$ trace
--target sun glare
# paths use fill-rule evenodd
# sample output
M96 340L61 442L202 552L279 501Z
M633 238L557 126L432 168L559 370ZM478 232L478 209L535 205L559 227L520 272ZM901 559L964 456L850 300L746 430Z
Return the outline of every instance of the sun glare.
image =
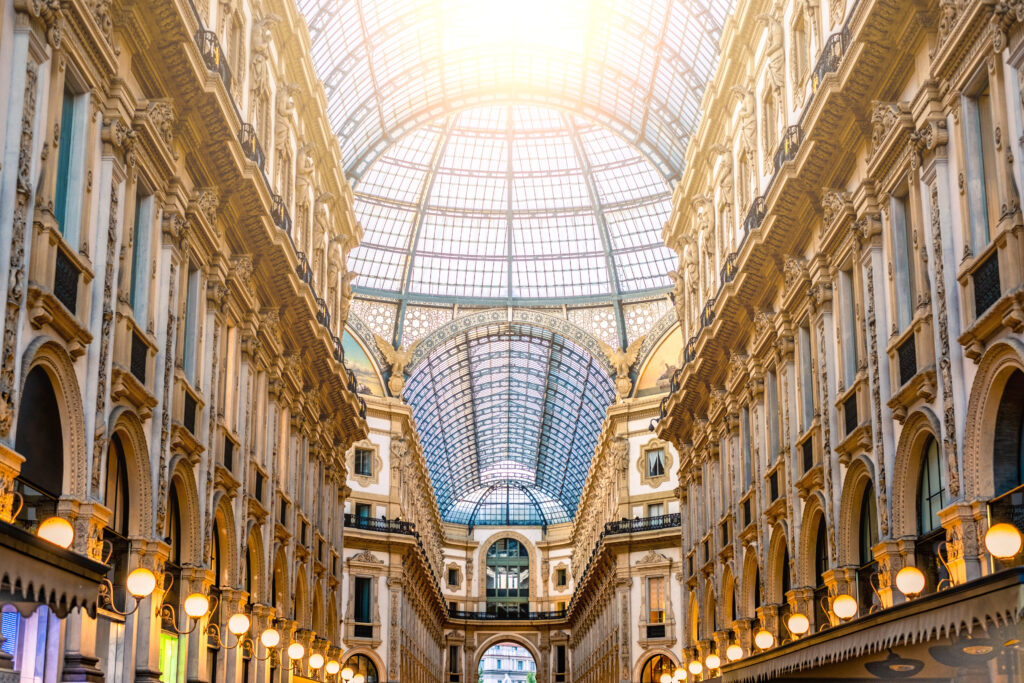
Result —
M587 26L592 0L519 0L513 3L506 0L438 0L442 31L442 47L446 50L515 50L520 47L534 49L539 47L566 51L582 55L585 49Z

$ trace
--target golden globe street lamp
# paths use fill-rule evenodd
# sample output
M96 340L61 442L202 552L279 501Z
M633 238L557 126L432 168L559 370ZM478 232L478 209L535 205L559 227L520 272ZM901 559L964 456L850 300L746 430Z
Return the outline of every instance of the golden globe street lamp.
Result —
M113 585L109 579L103 579L99 587L99 605L121 616L127 616L136 612L139 608L142 600L152 594L156 587L156 578L152 571L141 567L132 571L126 578L126 590L135 600L134 606L123 611L117 608L113 601Z
M773 634L762 627L754 636L754 642L757 647L762 650L766 650L769 649L775 645L775 638Z
M744 653L742 646L737 643L733 643L726 648L726 658L731 662L736 662L743 658Z
M856 616L858 609L857 601L851 596L847 594L839 594L833 599L832 606L832 610L836 617L843 621L851 619Z
M1014 558L1020 551L1024 540L1019 530L1013 525L1006 523L997 523L989 528L985 535L984 541L986 548L992 556L1004 561Z
M896 575L895 580L897 589L909 599L915 598L924 590L926 583L925 576L921 570L914 566L908 565L899 570Z
M810 625L808 617L801 613L797 612L790 615L786 622L787 628L794 638L798 639L809 631Z

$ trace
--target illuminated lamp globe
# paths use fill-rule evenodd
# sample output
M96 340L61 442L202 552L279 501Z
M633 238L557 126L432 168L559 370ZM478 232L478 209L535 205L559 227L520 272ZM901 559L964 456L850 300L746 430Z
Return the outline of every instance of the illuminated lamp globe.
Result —
M315 653L309 656L309 667L314 670L319 669L324 666L325 661L323 656L319 653Z
M248 616L242 613L236 613L229 618L227 626L229 631L236 636L240 636L248 631L250 627L250 620Z
M845 594L840 594L833 600L832 609L835 615L841 619L848 619L852 618L857 614L858 608L857 602L852 596Z
M297 642L292 642L287 649L287 653L290 659L294 660L298 660L302 658L305 654L305 650L303 645Z
M684 681L687 675L685 671L682 667L678 667L674 670L673 677L673 681Z
M796 636L801 636L808 632L810 626L808 617L801 613L794 613L787 619L787 626L790 632Z
M204 595L197 593L193 593L188 596L184 603L184 610L187 616L193 619L200 619L205 615L209 609L209 599Z
M672 683L672 675L668 673L662 673L659 679L660 683Z
M921 570L913 566L906 566L897 573L895 580L897 588L905 595L909 597L913 597L918 595L924 590L926 582L925 576Z
M71 524L65 519L58 517L50 517L42 522L38 528L37 533L38 537L62 548L68 549L74 540L74 530Z
M131 595L139 599L147 597L155 590L156 584L156 578L151 570L144 568L137 568L130 573L126 579L126 588Z
M734 643L726 649L726 655L729 661L732 662L739 661L743 656L743 651L742 647L738 644Z
M1013 526L1007 523L998 523L989 528L985 536L985 546L994 557L1001 559L1009 559L1014 557L1020 552L1022 545L1022 537L1019 531Z
M279 632L272 628L268 628L261 633L260 640L265 648L270 649L277 647L280 642L280 636Z
M775 640L774 636L769 631L762 629L755 634L754 641L757 647L763 650L773 647Z
M355 674L355 675L352 679L352 683L365 683L365 677L363 674L359 673L360 674Z
M713 670L719 668L721 664L721 659L717 654L711 653L705 659L704 664L709 670Z
M703 672L703 667L700 661L694 660L689 663L687 668L690 673L694 675L698 675Z
M336 660L331 660L326 663L325 672L329 675L333 675L337 674L340 670L340 665Z
M353 678L355 674L354 670L350 667L346 666L341 671L341 676L344 681L349 681Z

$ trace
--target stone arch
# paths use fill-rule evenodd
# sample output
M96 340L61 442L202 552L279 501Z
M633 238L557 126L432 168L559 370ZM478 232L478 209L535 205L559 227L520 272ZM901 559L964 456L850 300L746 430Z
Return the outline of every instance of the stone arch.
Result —
M719 625L717 611L718 607L718 603L715 586L713 581L710 577L706 580L704 588L703 623L703 636L709 639Z
M346 662L352 657L359 655L365 656L372 661L378 672L378 679L381 681L389 681L383 661L374 649L364 646L358 646L344 651L344 661Z
M867 487L874 484L873 464L865 457L856 457L849 466L844 479L840 501L837 547L837 558L838 566L852 566L860 564L859 551L859 524L862 498Z
M795 586L813 586L817 584L815 568L815 548L817 536L818 523L824 524L826 529L826 539L829 521L825 513L824 499L819 492L814 492L808 498L804 506L799 533L799 542L796 553L796 562L797 570Z
M275 604L276 614L279 618L283 618L290 614L289 586L290 584L286 551L284 545L278 545L275 555L273 566L271 604Z
M762 579L765 583L764 604L782 604L785 600L785 596L782 592L783 580L783 572L788 568L784 566L788 547L787 530L784 524L780 522L773 529L769 543L766 570Z
M250 599L251 603L267 603L263 581L265 571L264 566L264 556L262 538L259 524L253 519L249 525L248 532L246 536L246 551L250 559L250 568L251 584Z
M335 591L329 591L329 595L326 618L327 618L327 638L331 643L336 645L340 643L339 622Z
M696 591L691 589L688 596L689 605L687 619L687 631L684 641L691 645L696 644L700 637L699 630L699 603Z
M327 630L324 620L322 581L318 579L314 585L312 596L311 627L313 631L319 634L325 634Z
M182 532L181 537L182 546L181 553L182 564L191 564L195 566L205 566L205 558L203 558L203 545L200 536L200 506L198 492L193 470L187 463L185 458L181 456L172 461L170 481L176 485L179 498L178 503L181 519ZM167 495L170 495L171 489L169 485Z
M635 661L631 680L635 681L639 681L643 671L643 667L653 658L659 655L665 656L673 663L673 667L678 667L683 666L676 655L670 649L663 647L652 647L643 650L639 658Z
M736 599L736 582L733 570L731 564L728 564L724 567L721 581L720 608L720 628L731 627L733 620L734 611L738 619L740 615L739 608Z
M752 547L747 547L743 558L742 577L740 586L741 594L740 604L737 609L737 614L742 618L754 618L756 614L756 607L758 599L760 567L756 549Z
M541 327L572 341L584 348L605 371L609 377L614 377L615 373L608 359L602 350L596 337L586 330L565 319L534 310L513 309L511 321L507 308L487 310L460 317L438 328L422 339L417 346L407 367L407 372L411 375L415 372L418 365L434 351L450 339L475 328L493 324L510 322Z
M477 646L474 656L474 665L471 671L475 672L479 670L480 663L484 655L492 646L503 643L511 643L528 650L532 657L536 666L538 673L542 672L542 662L539 651L536 646L525 637L519 634L511 633L499 633L489 637Z
M293 608L292 617L298 624L300 628L309 628L309 600L307 594L306 582L304 572L304 566L300 565L296 573L293 597Z
M481 567L481 571L477 572L477 595L486 595L486 574L487 554L489 550L497 541L508 538L514 539L526 547L529 557L530 577L529 582L529 593L531 602L536 600L540 594L540 566L541 558L535 544L522 534L495 526L496 532L487 538L479 547L475 566Z
M994 493L994 480L992 468L994 444L992 440L995 430L1000 403L1007 383L1015 371L1024 371L1024 342L1014 338L1007 338L994 343L986 350L979 363L968 402L964 447L964 462L963 475L966 500L992 497Z
M908 417L901 432L895 456L892 489L892 521L891 530L893 538L915 537L918 532L916 502L918 478L921 467L924 447L930 437L941 443L939 418L928 408L922 406Z
M18 395L22 398L28 374L37 367L41 368L49 378L59 408L63 435L63 458L64 468L61 493L80 500L87 499L90 488L88 469L89 455L86 443L84 409L77 375L70 355L61 344L47 336L40 336L33 340L24 351ZM99 489L99 462L93 463L92 489ZM12 417L13 425L17 424L17 413ZM13 440L17 434L11 434Z
M129 515L129 530L132 535L151 536L154 531L153 509L154 511L152 476L147 440L142 422L135 412L123 406L117 406L110 415L108 431L111 435L118 434L124 449L125 460L129 482L134 485L129 492L132 514Z
M234 513L227 496L223 492L219 492L214 495L214 518L219 536L220 563L222 568L221 585L234 587L239 584L237 572L238 562L236 547L236 527L234 519ZM212 554L212 541L210 550Z

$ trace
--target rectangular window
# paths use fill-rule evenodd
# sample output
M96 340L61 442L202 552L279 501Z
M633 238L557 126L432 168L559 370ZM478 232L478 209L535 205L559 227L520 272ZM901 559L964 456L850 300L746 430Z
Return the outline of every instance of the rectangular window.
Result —
M767 446L767 459L769 464L773 463L780 450L779 432L780 414L778 395L778 380L775 370L767 372L766 385L766 418L768 435Z
M459 582L459 574L458 569L453 568L448 570L448 586L457 586Z
M801 410L802 422L801 427L803 431L807 431L810 427L813 420L814 410L813 384L812 371L813 366L812 362L811 334L809 327L805 326L799 329L801 396L802 412Z
M354 466L355 474L359 476L372 476L372 469L373 451L369 449L355 448Z
M844 382L846 389L854 384L857 372L858 356L856 325L856 302L852 269L847 269L839 272L839 290L841 313L841 346Z
M196 268L190 266L187 276L186 287L185 317L183 335L183 368L187 379L190 383L195 384L198 341L197 337L198 331L198 320L200 271Z
M741 424L742 434L743 462L743 492L747 491L750 487L752 482L752 447L751 443L752 435L751 413L748 407L744 406L742 409L742 420Z
M652 478L664 476L665 472L664 455L664 450L659 448L647 451L647 455L648 477Z
M649 504L647 510L647 516L650 518L663 516L664 512L664 507L662 503Z
M366 503L356 503L355 508L356 516L359 518L371 518L371 505Z
M458 646L453 645L449 647L449 673L458 674L459 672L459 659Z
M648 623L653 624L665 623L665 604L664 577L649 577L647 581L648 619Z
M371 578L367 577L354 577L354 588L355 592L354 597L354 621L363 624L372 623L371 616L371 591L372 589Z
M57 173L54 204L54 214L59 230L69 244L76 248L79 246L82 205L85 149L86 132L88 124L88 95L77 95L65 86L63 95L58 145Z
M567 585L567 569L561 568L556 570L556 585L561 587Z
M989 87L987 83L976 96L966 98L963 115L966 145L967 182L972 246L976 254L989 243L991 231L999 220L999 205L996 176L997 160L995 147L993 110Z
M909 193L899 197L893 197L891 201L893 266L893 277L894 295L896 302L896 320L899 331L903 331L909 326L913 318L914 303L916 299L915 280L915 262L913 246L913 218L911 210Z
M152 217L153 196L144 194L140 188L136 194L129 299L135 320L140 326L145 327L148 310L148 296L150 239L153 216Z
M0 646L0 651L13 656L16 650L19 621L19 615L13 608L8 606L0 614L0 635L4 639Z
M179 683L178 669L179 653L179 639L177 635L165 632L161 632L160 637L160 652L159 657L161 674L160 679L161 683Z

